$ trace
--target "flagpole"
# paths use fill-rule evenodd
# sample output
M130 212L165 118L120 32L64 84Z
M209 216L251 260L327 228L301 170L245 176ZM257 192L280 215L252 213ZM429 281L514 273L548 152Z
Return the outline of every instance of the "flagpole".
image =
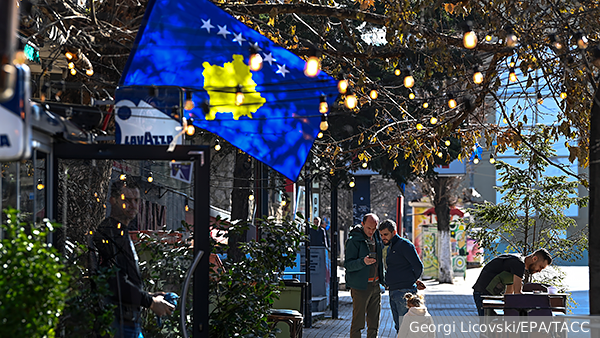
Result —
M305 179L305 233L307 239L305 243L305 280L307 284L305 295L305 308L304 321L306 329L312 327L312 288L310 276L310 263L311 259L310 240L310 227L311 203L311 189L310 156L307 161Z

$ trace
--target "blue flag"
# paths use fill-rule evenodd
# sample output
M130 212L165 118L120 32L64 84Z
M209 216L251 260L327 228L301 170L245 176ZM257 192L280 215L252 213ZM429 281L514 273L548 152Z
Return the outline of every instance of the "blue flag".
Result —
M318 133L321 116L318 105L323 94L331 106L337 95L337 81L323 72L312 78L304 74L305 61L248 27L207 0L156 0L150 2L121 81L121 86L174 86L182 88L190 94L196 108L185 111L185 116L193 119L193 125L219 135L237 147L291 179L296 180ZM263 67L258 71L251 71L247 63L253 46L263 58ZM242 105L236 105L236 94L239 90L245 95Z

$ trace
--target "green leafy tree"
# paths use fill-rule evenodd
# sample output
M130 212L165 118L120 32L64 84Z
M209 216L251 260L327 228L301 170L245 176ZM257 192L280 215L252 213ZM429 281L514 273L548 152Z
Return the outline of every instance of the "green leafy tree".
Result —
M57 225L49 222L44 222L39 226L26 224L19 219L18 210L12 209L5 209L7 219L1 224L4 231L4 237L0 243L0 337L55 337L55 327L64 308L69 284L69 277L59 255L53 247L47 243L47 236Z
M475 222L470 226L483 229L474 233L475 240L492 255L498 254L499 243L503 242L507 244L506 251L527 255L539 248L546 248L554 258L571 262L581 258L588 245L586 234L587 228L575 229L577 222L563 213L566 209L574 205L580 208L587 206L588 197L578 197L578 181L568 181L568 176L544 176L544 170L549 166L547 158L554 156L553 143L541 134L539 129L525 140L536 148L535 152L525 146L518 147L515 153L521 158L517 161L522 167L513 166L502 161L496 163L502 185L495 187L503 195L502 202L495 205L488 203L477 206L473 212Z

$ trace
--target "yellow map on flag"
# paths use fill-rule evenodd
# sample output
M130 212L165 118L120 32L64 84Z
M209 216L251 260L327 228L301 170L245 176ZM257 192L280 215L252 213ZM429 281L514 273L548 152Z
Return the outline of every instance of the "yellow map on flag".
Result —
M233 61L225 63L223 66L216 65L212 65L207 62L203 63L204 88L208 93L210 100L210 112L205 116L206 120L214 120L217 113L226 113L231 112L235 121L244 115L252 119L252 114L256 112L266 101L255 89L257 85L252 78L252 74L242 55L233 55ZM236 87L241 84L244 100L243 104L239 106L235 105Z

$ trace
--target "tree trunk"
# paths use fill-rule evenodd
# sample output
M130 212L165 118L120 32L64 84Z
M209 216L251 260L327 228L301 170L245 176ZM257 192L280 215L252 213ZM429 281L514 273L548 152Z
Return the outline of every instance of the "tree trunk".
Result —
M234 181L232 195L231 222L238 221L236 226L246 226L249 208L248 198L250 194L250 190L251 184L250 179L252 175L252 158L245 153L238 151L236 155L234 174ZM246 241L247 231L245 230L241 232L230 232L228 241L229 247L227 252L228 258L235 262L240 261L243 255L238 244Z
M453 272L450 245L450 235L449 226L450 221L449 188L452 183L452 177L439 177L436 179L431 181L435 195L433 200L437 219L438 239L439 255L438 253L439 271L439 283L453 283Z

